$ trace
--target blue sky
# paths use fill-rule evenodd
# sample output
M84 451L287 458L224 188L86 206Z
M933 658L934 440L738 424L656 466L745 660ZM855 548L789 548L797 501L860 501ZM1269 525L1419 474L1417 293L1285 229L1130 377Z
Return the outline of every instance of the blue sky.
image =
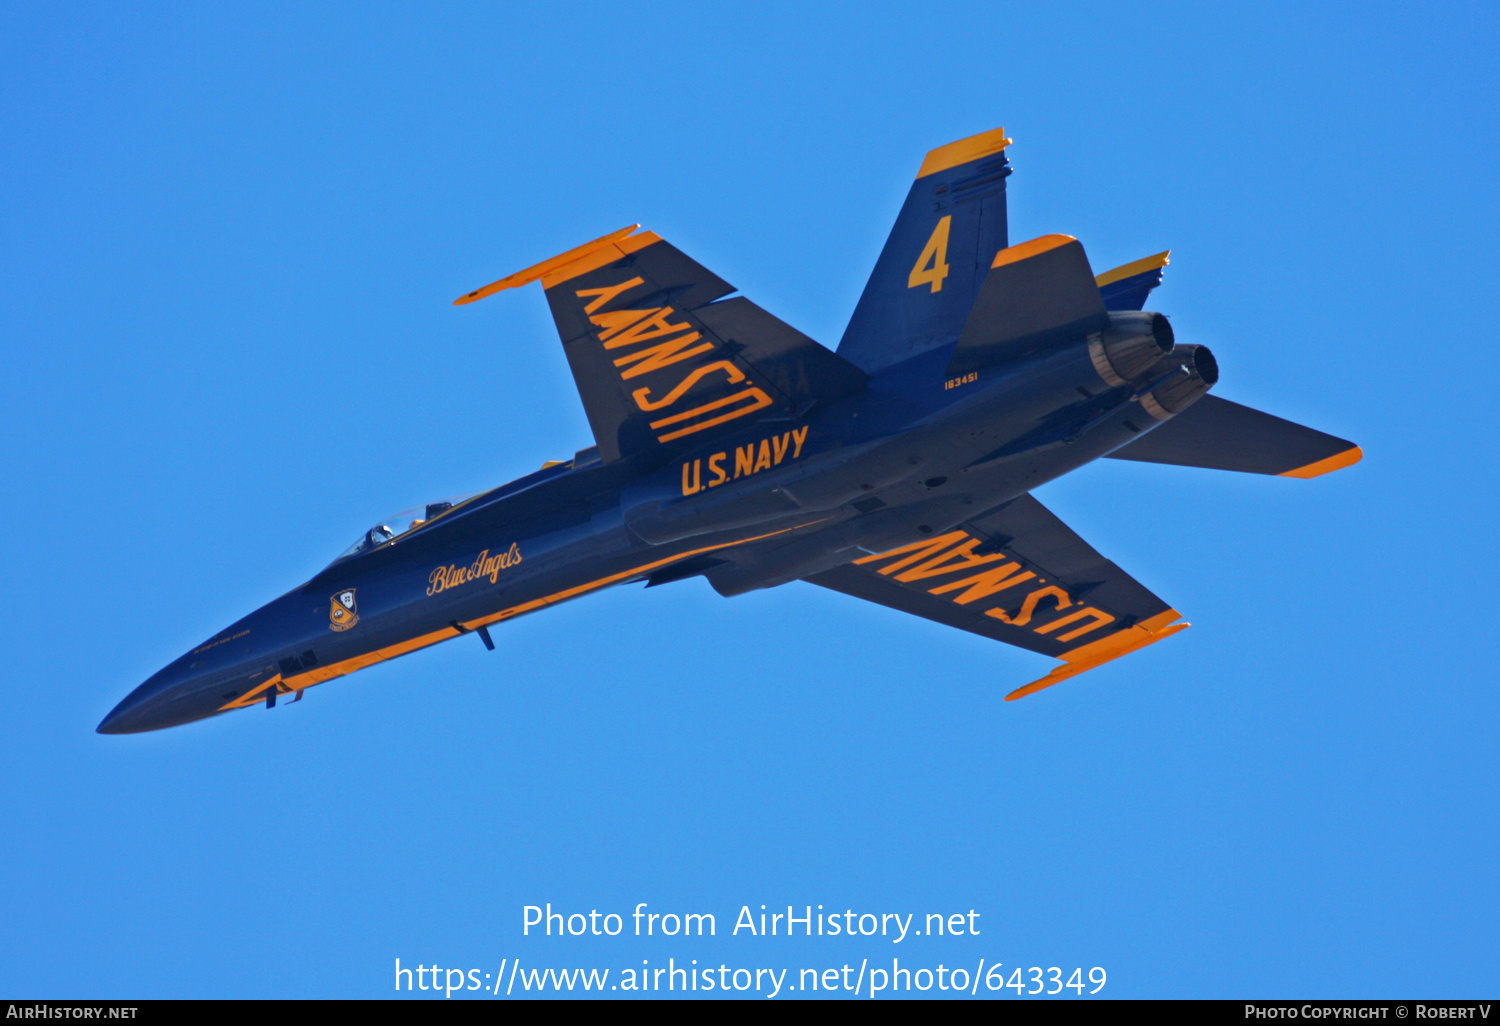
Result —
M1492 4L1438 5L754 5L328 6L10 5L0 17L0 491L14 528L0 559L7 696L0 749L0 993L31 996L384 996L402 966L612 968L685 961L793 970L901 958L904 965L1104 966L1110 996L1471 996L1494 992L1497 956L1496 653L1494 523L1497 17ZM1051 661L798 583L725 601L700 581L603 593L503 627L494 653L458 640L316 689L295 709L251 710L159 734L101 738L92 728L130 687L220 627L307 578L382 513L500 483L592 442L539 288L452 308L460 293L620 226L642 221L820 342L835 344L924 151L1000 124L1012 135L1011 239L1076 234L1101 270L1170 247L1173 264L1152 305L1173 316L1179 340L1211 343L1223 369L1218 393L1359 441L1364 463L1311 482L1105 461L1042 489L1042 501L1196 625L1169 641L1015 704L1000 699ZM980 912L980 936L886 939L726 937L741 905L881 913ZM714 939L522 937L523 905L715 913Z

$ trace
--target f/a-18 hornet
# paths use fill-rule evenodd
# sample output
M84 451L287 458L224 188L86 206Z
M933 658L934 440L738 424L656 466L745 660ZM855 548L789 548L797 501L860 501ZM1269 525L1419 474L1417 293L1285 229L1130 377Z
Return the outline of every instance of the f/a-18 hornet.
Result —
M650 587L701 575L724 597L801 580L1062 660L1049 674L1008 694L1018 699L1185 629L1175 610L1087 544L1030 494L1036 487L1101 457L1308 478L1357 463L1362 451L1350 442L1208 394L1219 373L1207 347L1177 342L1166 316L1142 310L1168 261L1163 252L1095 276L1079 240L1056 233L1009 246L1006 209L1007 139L1000 128L928 152L835 353L782 321L659 236L635 226L614 232L463 296L458 305L541 281L596 444L491 491L433 502L380 521L315 577L205 641L137 687L98 726L102 733L130 733L178 725L292 694L385 660L472 632L491 649L490 627L609 586L641 581Z

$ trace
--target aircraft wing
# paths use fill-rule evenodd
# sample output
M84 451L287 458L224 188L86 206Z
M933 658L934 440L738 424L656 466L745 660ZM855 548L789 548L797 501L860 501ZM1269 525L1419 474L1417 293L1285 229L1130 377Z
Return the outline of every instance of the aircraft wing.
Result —
M1007 695L1007 700L1020 698L1186 629L1180 614L1101 555L1035 499L1028 494L944 534L929 536L806 578L811 583L1063 660L1050 674Z
M735 288L650 231L637 233L632 225L463 296L456 303L472 302L502 289L541 281L602 458L608 461L678 443L697 444L717 431L743 428L761 419L800 417L815 401L829 402L862 390L869 380L863 371L743 297L726 298Z
M1358 463L1364 454L1355 443L1213 395L1205 395L1175 417L1109 454L1108 458L1301 478L1315 477Z

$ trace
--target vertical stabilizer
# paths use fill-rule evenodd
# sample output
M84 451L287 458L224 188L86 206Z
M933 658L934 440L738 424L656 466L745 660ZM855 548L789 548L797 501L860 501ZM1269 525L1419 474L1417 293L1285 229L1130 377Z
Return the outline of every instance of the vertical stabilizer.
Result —
M1170 249L1132 262L1099 275L1096 280L1107 311L1142 311L1150 294L1163 281L1163 270L1169 263Z
M995 253L1007 246L1005 179L1010 173L1005 149L1011 142L999 128L937 148L927 154L838 348L839 354L869 373L935 347L953 343L961 332Z

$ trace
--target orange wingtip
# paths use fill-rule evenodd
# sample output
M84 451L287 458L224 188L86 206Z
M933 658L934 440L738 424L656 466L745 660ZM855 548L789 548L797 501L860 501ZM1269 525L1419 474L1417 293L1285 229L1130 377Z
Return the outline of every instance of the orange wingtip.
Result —
M655 232L645 231L616 241L585 253L569 262L545 271L540 277L544 289L550 289L563 282L577 277L616 261L649 245L662 241Z
M1072 236L1061 234L1053 234L1044 236L1000 250L992 261L992 268L1025 260L1077 240Z
M1352 465L1359 462L1363 455L1361 447L1355 446L1338 454L1299 468L1281 473L1280 476L1303 479L1314 478Z
M638 223L603 236L466 294L454 301L454 305L462 305L474 302L502 290L527 284L597 251L621 241L641 227Z
M1005 131L1002 127L953 142L937 148L927 154L917 175L918 179L989 156L1002 151L1014 141L1005 136Z
M1006 702L1022 698L1171 636L1189 627L1189 623L1173 623L1182 615L1173 609L1163 613L1102 639L1063 654L1064 664L1056 668L1046 676L1017 689L1006 696Z
M1102 288L1115 282L1153 270L1163 268L1169 264L1170 249L1126 264L1108 271L1096 277L1096 286Z

